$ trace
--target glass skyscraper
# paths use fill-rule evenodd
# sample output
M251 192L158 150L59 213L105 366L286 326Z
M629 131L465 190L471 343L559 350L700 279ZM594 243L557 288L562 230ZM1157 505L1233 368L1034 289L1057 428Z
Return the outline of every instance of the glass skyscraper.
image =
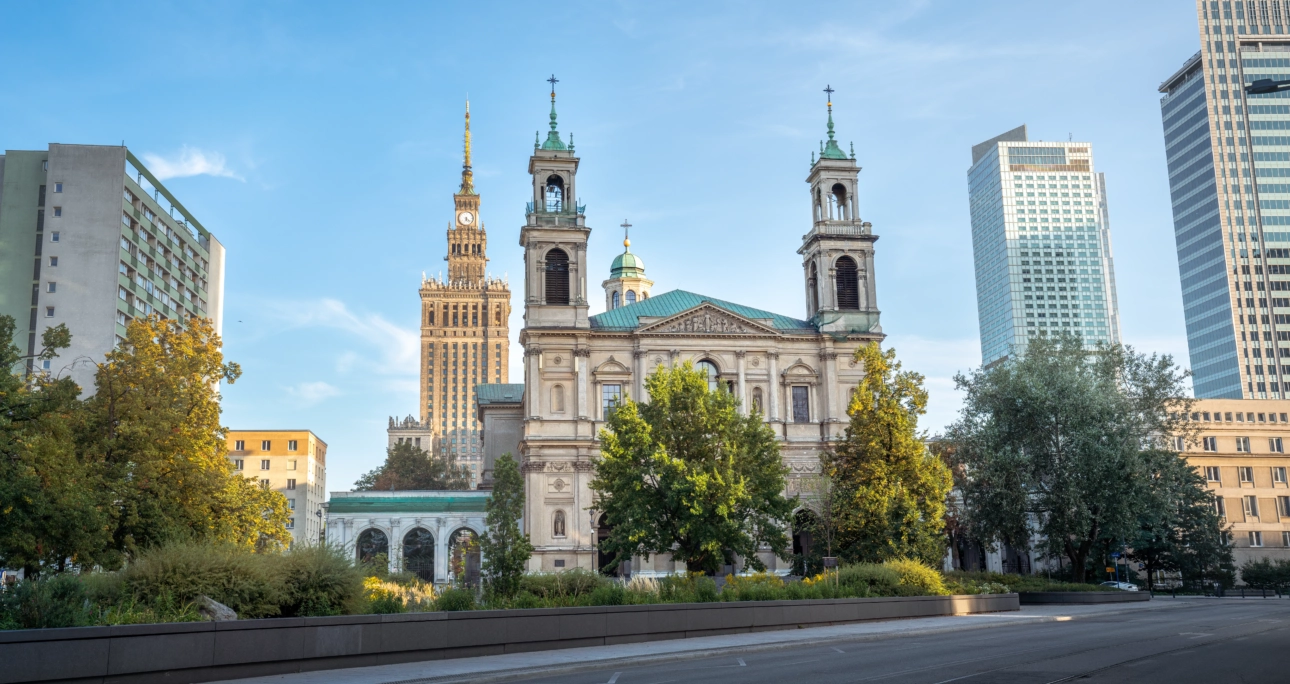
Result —
M1285 377L1290 373L1290 93L1245 96L1242 85L1263 78L1290 80L1290 2L1279 0L1245 2L1197 0L1201 50L1159 86L1185 316L1195 396L1202 398L1286 398Z
M973 147L968 179L983 364L991 364L1024 352L1028 339L1067 332L1081 337L1088 346L1120 343L1120 335L1104 176L1095 172L1089 143L1029 141L1024 125Z

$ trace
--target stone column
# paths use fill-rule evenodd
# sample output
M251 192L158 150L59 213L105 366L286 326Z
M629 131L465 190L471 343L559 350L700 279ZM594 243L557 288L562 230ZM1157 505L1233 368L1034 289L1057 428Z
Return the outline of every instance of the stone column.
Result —
M589 418L595 415L588 407L588 384L589 380L587 366L589 359L589 349L574 349L574 360L575 382L577 389L577 406L575 415L580 418Z
M866 266L867 296L866 306L869 311L876 311L878 308L876 300L876 283L874 267L874 255L871 249L865 253Z
M743 349L735 351L737 362L737 386L738 396L740 403L740 412L743 416L749 414L745 377L745 359L746 353Z
M822 350L819 355L821 361L824 389L821 395L825 406L824 411L827 422L833 422L839 420L841 416L837 388L837 376L836 363L838 354L831 350Z
M445 582L449 580L448 571L448 545L447 532L444 518L435 518L435 542L434 575L436 582Z
M769 378L768 417L770 422L776 422L779 418L778 408L779 400L779 381L777 368L778 354L775 350L767 353Z
M573 281L573 287L570 288L574 293L574 303L579 304L586 304L585 278L581 275L586 272L585 260L586 260L586 243L580 243L575 246L576 256L572 265L571 274Z
M389 531L390 529L388 567L390 572L397 572L402 570L402 536L401 519L397 518L393 518L389 520Z
M540 366L541 348L531 344L525 351L525 373L526 377L525 398L524 402L527 413L526 417L537 417L541 415L541 399Z
M647 374L648 352L641 350L634 351L635 367L635 389L632 397L633 401L642 402L646 400L645 393L645 379Z
M536 260L534 271L529 275L535 280L535 293L536 303L546 304L545 293L545 280L544 275L546 263L543 257Z

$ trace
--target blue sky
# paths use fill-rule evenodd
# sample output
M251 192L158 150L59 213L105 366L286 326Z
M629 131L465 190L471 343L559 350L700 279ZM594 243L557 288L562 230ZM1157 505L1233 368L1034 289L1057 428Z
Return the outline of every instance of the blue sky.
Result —
M633 246L660 292L681 288L795 316L805 313L798 246L811 217L804 179L825 124L823 87L833 85L838 138L855 144L861 173L860 210L879 236L876 267L884 328L907 368L927 374L931 403L924 426L935 432L954 418L958 403L951 377L980 363L966 180L972 145L1025 122L1033 138L1091 141L1097 169L1106 173L1120 308L1126 342L1142 350L1172 353L1185 364L1186 348L1156 87L1199 48L1192 2L893 1L882 2L416 3L32 3L5 7L6 38L0 44L4 99L0 111L0 146L32 150L53 142L126 145L171 177L166 184L228 248L224 337L227 356L243 365L244 377L224 390L225 423L234 428L311 428L330 444L328 489L341 490L382 460L387 417L416 412L418 295L420 274L441 272L452 197L460 173L462 101L471 97L476 182L490 239L491 270L522 290L518 231L529 189L526 167L535 131L547 124L547 76L558 75L561 131L573 131L582 161L578 188L587 208L594 292L620 246L622 220L634 223ZM522 323L519 309L510 321L514 335Z

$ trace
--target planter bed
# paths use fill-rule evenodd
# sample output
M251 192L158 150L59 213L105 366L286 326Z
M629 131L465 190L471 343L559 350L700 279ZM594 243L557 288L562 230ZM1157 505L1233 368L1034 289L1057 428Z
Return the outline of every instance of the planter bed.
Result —
M273 619L12 631L0 632L0 682L165 682L174 684L362 666L783 629L864 621L1019 610L1018 594L645 605Z
M1022 592L1018 594L1021 605L1060 604L1098 604L1140 602L1151 600L1151 593L1147 591L1100 591L1074 592L1053 591L1049 592Z

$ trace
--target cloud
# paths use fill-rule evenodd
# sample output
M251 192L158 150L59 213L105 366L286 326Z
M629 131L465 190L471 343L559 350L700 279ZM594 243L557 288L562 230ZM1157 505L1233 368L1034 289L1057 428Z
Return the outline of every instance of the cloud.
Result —
M298 400L305 406L313 406L325 400L343 394L339 389L325 382L319 381L317 382L304 382L285 388L287 392Z
M325 298L311 301L270 301L267 306L286 328L328 328L342 331L364 343L371 351L346 351L337 361L337 372L345 372L356 369L382 375L415 375L419 366L419 330L406 329L394 324L377 314L353 312L339 300ZM362 359L368 359L371 363L362 363Z
M223 154L205 151L184 145L175 157L167 158L149 152L143 155L144 160L151 172L160 180L205 175L230 178L245 182L245 179L227 167Z

